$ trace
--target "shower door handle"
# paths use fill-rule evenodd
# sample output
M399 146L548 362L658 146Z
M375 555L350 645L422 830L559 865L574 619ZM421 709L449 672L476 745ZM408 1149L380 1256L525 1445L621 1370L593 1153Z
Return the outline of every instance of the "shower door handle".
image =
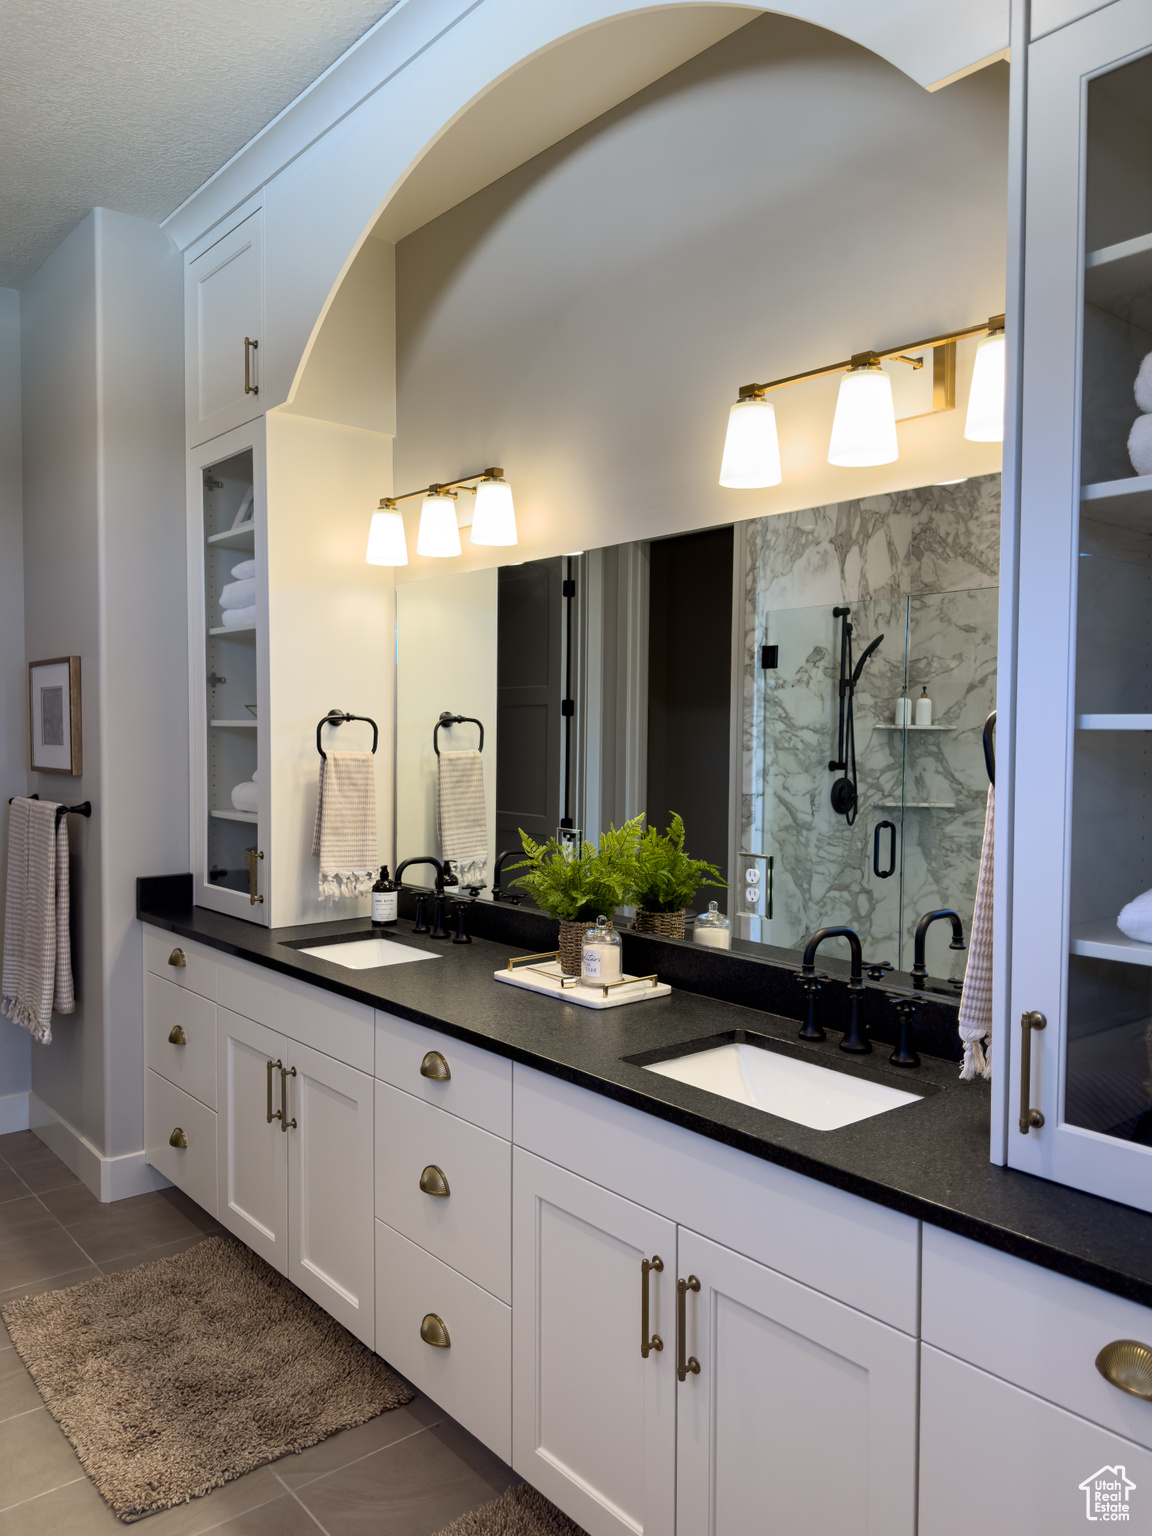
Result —
M880 879L887 879L894 874L896 866L896 856L897 830L895 824L889 820L883 820L877 824L874 834L873 859L873 868L875 876ZM880 853L881 835L884 829L888 829L891 835L887 869L880 869Z

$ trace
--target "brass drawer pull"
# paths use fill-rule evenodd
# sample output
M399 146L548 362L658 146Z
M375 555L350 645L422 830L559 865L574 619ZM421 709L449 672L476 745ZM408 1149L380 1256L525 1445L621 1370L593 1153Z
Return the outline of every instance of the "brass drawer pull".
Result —
M1047 1019L1043 1013L1035 1011L1024 1011L1021 1016L1020 1106L1018 1126L1021 1134L1028 1134L1031 1128L1038 1129L1044 1125L1044 1117L1041 1111L1030 1106L1031 1078L1031 1032L1046 1028Z
M425 1343L438 1348L450 1348L451 1342L448 1330L442 1318L435 1314L428 1314L423 1318L420 1328L420 1337Z
M273 1087L272 1082L274 1070L282 1070L282 1062L278 1059L274 1061L268 1059L266 1063L267 1079L267 1097L266 1120L269 1124L278 1119L282 1119L282 1110L273 1111L272 1104Z
M700 1282L696 1276L690 1275L687 1280L677 1279L677 1377L679 1382L684 1382L688 1374L699 1374L701 1367L695 1356L685 1359L686 1343L686 1296L689 1291L699 1292L701 1288Z
M177 1024L172 1027L168 1036L168 1042L174 1045L183 1046L187 1044L187 1039L186 1034L182 1026Z
M286 1087L287 1077L297 1077L297 1069L293 1067L289 1069L284 1068L282 1064L277 1063L281 1077L281 1109L279 1113L282 1131L286 1133L288 1129L297 1127L297 1121L294 1116L290 1121L287 1117L287 1106Z
M663 1342L659 1335L650 1333L650 1271L662 1272L664 1267L662 1258L655 1254L651 1260L643 1259L641 1264L642 1276L641 1320L641 1356L646 1360L652 1350L659 1352L663 1350Z
M250 360L250 355L258 350L259 341L245 336L244 341L244 393L258 396L259 392L258 386L252 382L252 372Z
M447 1179L441 1168L435 1165L429 1165L424 1168L419 1180L419 1187L421 1191L430 1196L446 1198L450 1196L450 1187Z
M177 947L172 950L168 959L168 964L173 967L180 968L186 967L187 963L185 952L181 948Z
M1124 1339L1110 1342L1097 1355L1095 1365L1100 1374L1112 1385L1127 1393L1152 1402L1152 1348L1138 1341Z
M188 1148L188 1142L186 1134L182 1128L176 1127L172 1132L169 1139L169 1145L175 1148L184 1149Z
M433 1050L426 1053L420 1065L420 1073L423 1077L437 1081L449 1081L451 1077L451 1072L447 1061L439 1051Z

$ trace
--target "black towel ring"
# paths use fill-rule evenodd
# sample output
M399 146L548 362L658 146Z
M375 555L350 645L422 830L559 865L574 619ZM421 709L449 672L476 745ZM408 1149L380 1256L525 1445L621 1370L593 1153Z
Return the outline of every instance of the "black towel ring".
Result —
M318 724L316 730L316 746L320 756L325 759L327 755L324 751L321 742L321 734L324 726L329 725L335 727L351 721L359 721L370 724L373 730L373 741L371 751L375 755L378 744L378 728L376 722L369 717L362 717L333 708Z
M985 761L989 781L994 787L995 781L995 732L997 713L994 709L987 718L983 730L982 742Z
M439 757L438 733L441 728L465 723L472 723L477 725L479 729L479 751L483 752L484 742L484 728L482 722L474 717L468 717L461 715L454 715L448 711L442 711L434 728L433 737L434 752Z

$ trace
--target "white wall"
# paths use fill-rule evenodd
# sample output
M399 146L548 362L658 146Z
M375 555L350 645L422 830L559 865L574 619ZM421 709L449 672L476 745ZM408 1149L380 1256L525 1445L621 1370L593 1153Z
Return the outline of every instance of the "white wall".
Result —
M873 54L829 32L782 16L760 18L397 244L398 490L500 463L514 486L521 539L516 558L535 558L998 470L1000 446L967 443L962 432L973 346L960 346L957 410L901 423L899 463L865 471L834 468L825 461L838 380L797 386L776 396L785 482L770 492L732 492L716 485L727 412L740 385L817 367L868 347L884 348L983 320L1004 308L1008 69L1000 64L931 95ZM397 582L426 577L431 564L415 558ZM464 568L490 563L508 552L465 553Z
M22 523L19 296L15 290L0 289L0 819L0 893L6 877L7 801L10 796L27 792L27 689L24 650L23 545ZM30 1035L7 1020L0 1018L0 1135L27 1124L27 1092L30 1086ZM3 900L0 894L0 946L3 938Z

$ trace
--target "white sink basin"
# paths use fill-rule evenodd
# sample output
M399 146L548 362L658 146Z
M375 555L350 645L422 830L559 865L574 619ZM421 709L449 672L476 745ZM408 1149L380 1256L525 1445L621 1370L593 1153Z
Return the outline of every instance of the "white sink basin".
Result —
M684 1082L814 1129L829 1131L916 1101L924 1095L907 1092L741 1042L733 1042L646 1066L646 1070Z
M336 964L355 969L368 969L439 958L439 955L415 950L379 936L340 943L332 943L301 949L299 953L324 959Z

